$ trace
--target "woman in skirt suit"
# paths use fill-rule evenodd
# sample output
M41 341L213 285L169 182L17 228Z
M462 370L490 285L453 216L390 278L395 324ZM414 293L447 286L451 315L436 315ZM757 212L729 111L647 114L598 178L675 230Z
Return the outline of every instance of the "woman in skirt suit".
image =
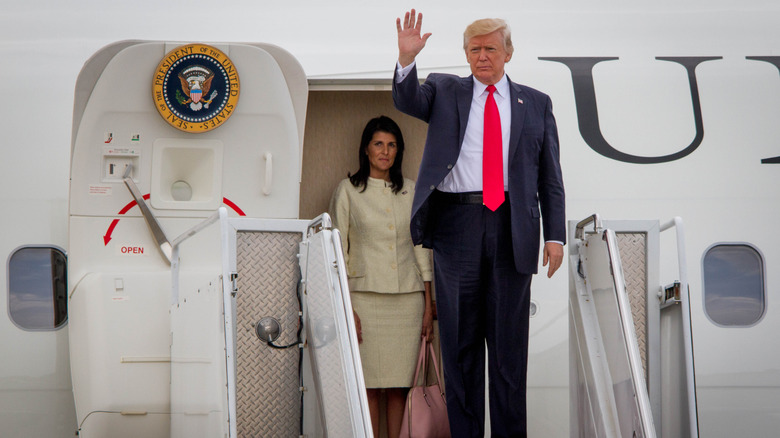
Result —
M387 437L394 438L399 435L407 392L412 383L421 337L431 339L433 335L433 313L430 284L432 276L429 250L413 246L410 234L410 216L415 183L403 177L401 169L404 147L403 136L397 124L385 115L369 120L363 132L359 150L359 171L340 182L331 199L330 210L335 227L340 230L347 267L349 287L360 345L360 352L374 435L379 438L379 398L383 388L387 397Z

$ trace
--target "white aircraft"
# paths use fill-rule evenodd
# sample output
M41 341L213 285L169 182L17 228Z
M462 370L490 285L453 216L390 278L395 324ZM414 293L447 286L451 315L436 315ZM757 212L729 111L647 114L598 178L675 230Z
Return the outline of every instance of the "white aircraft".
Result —
M320 217L337 182L358 166L355 156L360 131L368 118L385 113L398 121L407 137L406 175L415 178L427 126L393 110L389 86L397 54L394 20L406 11L397 5L357 6L349 2L167 4L143 0L126 4L45 1L4 4L0 22L3 139L0 164L3 206L0 252L8 260L0 275L0 428L6 436L54 437L149 436L370 436L349 319L341 317L349 302L329 264L339 261L326 218ZM469 73L461 47L463 28L477 17L499 16L511 24L516 51L506 70L511 79L549 93L555 106L570 223L567 262L552 279L537 275L533 284L528 386L529 436L773 436L780 427L780 315L777 311L780 244L774 221L780 216L780 55L780 5L766 0L617 3L555 0L519 2L425 2L416 6L425 14L424 29L434 33L418 59L419 72ZM177 61L201 53L213 68L169 73ZM266 255L269 236L293 237L268 259L245 258L242 247ZM264 273L285 273L279 285L245 283L257 266ZM175 100L194 113L221 109L207 120L169 110ZM275 320L282 330L271 347L256 336L274 336ZM222 89L208 75L223 69ZM271 299L250 304L239 301L252 296ZM320 244L324 252L315 259L309 251ZM286 310L270 309L283 300Z

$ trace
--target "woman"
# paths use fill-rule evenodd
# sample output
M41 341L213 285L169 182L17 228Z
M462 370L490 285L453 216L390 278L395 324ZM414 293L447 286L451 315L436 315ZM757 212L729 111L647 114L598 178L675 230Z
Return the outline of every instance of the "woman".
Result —
M415 182L404 178L401 171L404 143L400 128L391 118L380 116L369 121L363 132L359 150L360 170L341 182L333 194L330 209L334 224L341 232L366 387L374 435L379 438L379 398L383 388L387 397L387 437L394 438L399 435L407 393L413 378L421 337L432 338L433 330L430 282L432 276L429 251L413 246L410 234L410 215Z

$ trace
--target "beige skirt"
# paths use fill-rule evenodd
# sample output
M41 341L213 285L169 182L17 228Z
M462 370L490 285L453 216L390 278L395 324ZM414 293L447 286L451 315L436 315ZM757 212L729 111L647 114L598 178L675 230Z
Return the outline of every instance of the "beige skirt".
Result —
M363 341L360 345L360 353L366 388L381 388L410 387L414 376L421 337L422 319L424 311L424 294L419 292L392 294L350 291L353 309L360 319Z

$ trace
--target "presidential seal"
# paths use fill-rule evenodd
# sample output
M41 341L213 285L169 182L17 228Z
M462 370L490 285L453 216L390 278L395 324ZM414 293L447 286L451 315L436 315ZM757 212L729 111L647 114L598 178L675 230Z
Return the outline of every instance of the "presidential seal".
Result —
M222 125L235 110L240 90L238 73L232 61L217 48L202 44L189 44L177 48L169 52L159 64L154 74L152 91L156 108L164 119L172 126L183 131L195 133L206 132Z

